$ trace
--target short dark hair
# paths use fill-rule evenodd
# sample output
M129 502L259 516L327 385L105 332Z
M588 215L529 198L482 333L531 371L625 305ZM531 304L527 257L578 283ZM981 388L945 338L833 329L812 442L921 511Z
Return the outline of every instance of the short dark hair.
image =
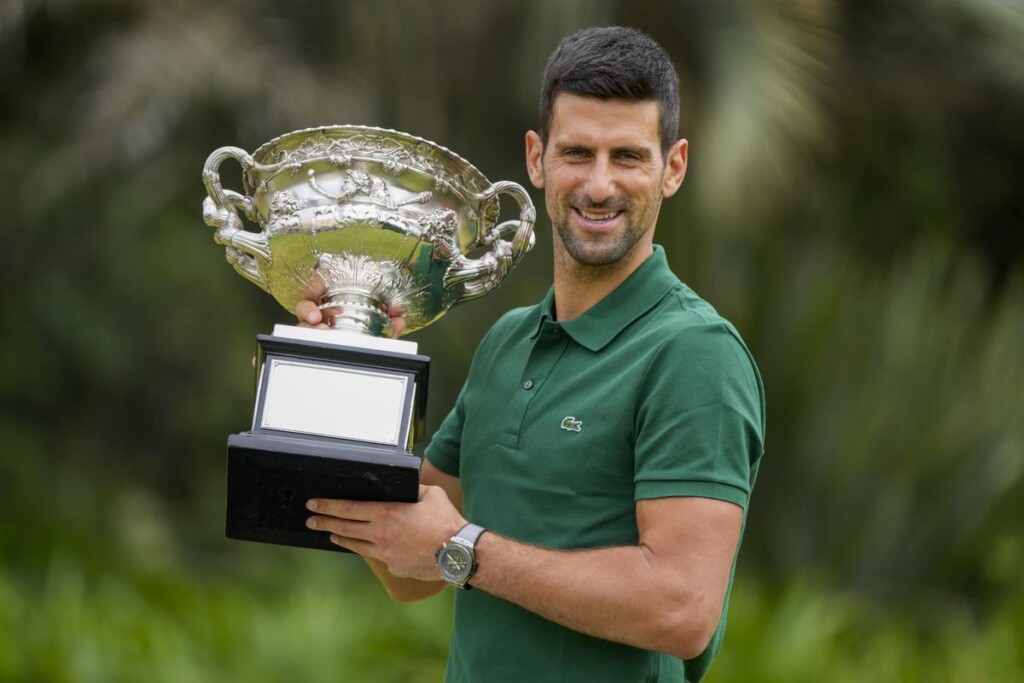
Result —
M564 38L549 58L542 80L539 108L539 131L543 145L547 143L555 100L558 94L567 93L595 97L602 100L619 99L634 101L658 101L660 106L659 125L662 153L666 154L678 138L679 107L678 79L672 63L662 48L650 37L632 28L616 26L584 29Z

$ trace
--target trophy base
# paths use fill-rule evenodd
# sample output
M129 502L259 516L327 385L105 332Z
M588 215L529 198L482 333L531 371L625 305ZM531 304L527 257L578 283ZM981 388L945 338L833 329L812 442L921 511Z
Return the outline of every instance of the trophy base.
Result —
M305 504L311 498L328 498L375 501L414 502L418 500L420 459L406 450L311 441L295 438L246 432L229 436L227 451L227 493L226 536L234 539L343 552L351 552L331 543L326 532L307 529L304 523L311 514Z

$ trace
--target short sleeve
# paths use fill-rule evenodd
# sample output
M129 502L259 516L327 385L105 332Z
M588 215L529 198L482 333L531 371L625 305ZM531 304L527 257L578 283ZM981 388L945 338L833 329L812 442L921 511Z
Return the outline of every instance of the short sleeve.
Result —
M461 444L465 416L463 396L466 390L464 385L452 409L448 414L435 434L425 451L425 457L433 465L443 472L452 476L459 477Z
M764 432L764 401L761 381L749 352L726 323L708 323L685 328L665 342L654 356L644 378L636 421L635 472L635 499L683 496L707 497L731 502L745 509L763 450Z
M478 373L478 368L481 362L485 362L490 355L491 343L495 338L502 336L496 331L509 314L506 315L490 328L481 340L475 352L465 381L461 389L454 406L445 418L426 449L424 455L429 462L443 472L456 477L460 477L461 447L466 417L465 404L468 388Z

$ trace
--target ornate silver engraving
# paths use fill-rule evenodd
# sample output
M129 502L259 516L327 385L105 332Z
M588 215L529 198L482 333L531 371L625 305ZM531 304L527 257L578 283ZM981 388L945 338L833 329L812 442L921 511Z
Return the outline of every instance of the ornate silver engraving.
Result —
M448 259L458 253L457 237L458 225L457 213L448 209L441 209L423 217L420 221L421 235L422 240L435 244L435 258Z
M393 199L386 183L381 179L361 171L353 170L343 175L339 194L331 193L322 188L316 179L316 172L312 169L307 171L309 186L316 192L341 204L357 197L373 201L393 210L405 205L416 203L422 204L428 202L432 197L432 193L428 191L421 192L408 199L398 202Z

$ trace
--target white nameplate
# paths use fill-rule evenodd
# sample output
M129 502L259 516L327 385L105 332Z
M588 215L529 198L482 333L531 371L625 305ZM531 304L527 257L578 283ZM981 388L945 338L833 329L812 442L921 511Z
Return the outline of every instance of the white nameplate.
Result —
M340 366L335 366L292 359L270 358L260 428L294 432L399 446L403 424L402 420L409 377Z

